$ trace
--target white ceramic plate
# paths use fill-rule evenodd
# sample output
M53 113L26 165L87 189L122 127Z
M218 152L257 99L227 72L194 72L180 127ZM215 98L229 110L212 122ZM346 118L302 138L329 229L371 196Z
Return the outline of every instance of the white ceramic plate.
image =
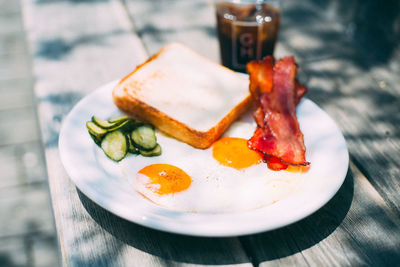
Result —
M343 135L332 119L312 101L304 98L297 108L297 115L304 138L307 150L306 159L311 162L311 167L296 190L283 199L269 206L245 212L216 214L204 213L188 213L168 210L155 205L138 194L123 176L117 164L108 159L94 143L88 134L85 124L94 114L102 119L121 114L112 102L112 89L116 82L111 82L98 89L80 101L65 119L60 133L59 144L60 156L66 170L70 177L79 189L92 200L109 211L123 218L138 224L155 229L176 233L198 236L235 236L256 233L275 229L288 225L308 216L323 206L336 194L343 182L347 173L349 157L347 148ZM164 151L169 148L163 147Z

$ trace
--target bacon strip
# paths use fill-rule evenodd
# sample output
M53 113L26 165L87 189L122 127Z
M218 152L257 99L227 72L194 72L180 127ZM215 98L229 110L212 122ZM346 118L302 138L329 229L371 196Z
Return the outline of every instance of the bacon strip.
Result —
M271 56L267 56L262 60L256 60L252 61L247 64L247 71L250 75L250 84L249 89L254 99L258 102L261 95L267 92L271 92L273 88L273 79L275 59ZM297 79L295 79L296 95L296 106L300 102L301 98L306 94L307 88L299 83Z
M272 56L266 56L263 60L257 61L252 61L247 64L247 72L251 73L250 78L250 84L249 89L254 99L258 102L260 96L264 93L272 91L273 85L273 68L275 61Z
M264 159L268 164L269 168L276 170L286 169L288 165L306 165L310 164L305 160L305 149L303 137L296 116L296 106L300 101L306 92L306 88L295 79L297 68L293 57L286 57L276 62L271 69L271 65L274 61L272 57L267 57L262 61L248 63L248 69L250 76L250 90L253 96L255 96L260 106L255 113L254 117L258 126L253 136L248 142L248 146L252 149L260 152L264 155ZM267 68L267 70L262 70L262 68Z

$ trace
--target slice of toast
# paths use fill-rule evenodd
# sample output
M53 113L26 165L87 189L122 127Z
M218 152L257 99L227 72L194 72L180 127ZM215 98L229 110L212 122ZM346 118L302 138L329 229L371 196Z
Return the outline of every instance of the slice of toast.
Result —
M248 89L249 83L248 77L230 70L204 57L182 44L172 43L163 48L119 82L113 90L113 100L117 107L130 116L152 124L160 130L172 136L197 148L207 148L222 135L229 125L251 105L252 100Z

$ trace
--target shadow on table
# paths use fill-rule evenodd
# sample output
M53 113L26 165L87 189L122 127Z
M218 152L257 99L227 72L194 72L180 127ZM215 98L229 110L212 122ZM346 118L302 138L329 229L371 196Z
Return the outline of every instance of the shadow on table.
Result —
M355 1L340 0L322 1L314 0L313 2L323 8L327 8L329 4L334 7L337 16L346 27L346 34L361 55L367 58L368 65L385 64L392 58L393 54L400 42L400 1L396 0L388 0L384 1L376 0L353 0Z
M307 1L289 1L284 3L284 10L282 28L279 41L290 47L298 57L305 61L320 60L326 58L341 57L352 60L365 70L377 65L385 65L396 55L400 42L400 1L396 0L381 1L377 0L356 0L352 1L342 0L330 0L326 1L311 0Z
M160 257L160 260L201 264L236 264L250 262L249 258L257 265L258 263L292 255L315 245L327 237L339 226L349 210L353 197L353 174L349 171L344 183L335 197L316 213L301 221L285 228L260 234L239 237L240 244L236 238L211 238L193 237L167 233L143 227L120 218L108 212L89 199L78 190L79 196L83 205L92 218L105 230L122 242L150 254ZM243 249L245 249L245 253L237 253Z

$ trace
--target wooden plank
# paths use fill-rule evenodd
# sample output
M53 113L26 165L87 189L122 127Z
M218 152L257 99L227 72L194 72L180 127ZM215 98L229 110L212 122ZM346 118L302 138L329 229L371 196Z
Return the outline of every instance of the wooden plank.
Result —
M139 39L130 31L132 27L119 1L92 1L88 2L64 1L46 1L24 0L24 13L32 51L34 57L33 62L36 81L35 92L38 101L39 115L46 157L51 194L58 235L63 256L63 265L74 266L161 266L238 265L248 266L250 263L237 238L221 238L217 239L188 237L164 233L138 226L117 217L99 207L77 191L65 172L59 158L57 143L61 121L77 101L100 85L123 76L147 58L146 52L143 48Z
M158 2L141 0L125 0L126 5L131 19L149 54L154 54L164 46L169 43L174 42L180 42L190 47L203 55L216 62L220 62L219 45L216 36L216 18L215 14L214 1L210 0L194 0L188 1L180 0L156 1ZM279 43L276 49L276 54L280 56L290 54L290 48L283 43Z
M279 44L285 46L295 58L302 68L303 62L309 62L327 59L337 57L353 57L355 54L354 48L346 42L346 25L341 24L337 14L334 13L335 7L334 1L323 1L327 5L331 4L332 6L328 8L319 6L320 3L316 1L304 1L300 2L296 1L281 1L282 11L282 20L279 39ZM351 5L350 2L345 4Z
M0 146L0 165L1 171L0 190L7 191L10 187L40 183L45 182L46 179L43 154L39 139L37 141L4 146Z
M20 12L20 5L19 1L12 1L4 0L0 0L0 14L14 14Z
M39 139L38 129L35 115L33 107L25 107L23 108L4 110L0 111L0 146L22 143L27 142L38 141Z
M39 183L31 186L16 186L5 188L0 188L0 208L1 212L0 223L0 238L17 236L42 235L52 235L54 230L53 225L52 214L50 206L47 184L43 183Z
M30 262L29 256L26 254L25 243L24 245L24 240L19 238L6 238L1 240L0 245L1 261L2 265L7 266L19 265L22 266L27 266Z
M33 100L33 96L30 85L30 79L14 79L16 80L10 79L12 80L0 80L0 92L1 96L0 103L0 112L7 109L21 108L32 107L34 106Z
M155 4L153 1L135 0L125 2L131 18L139 35L142 39L146 48L150 54L154 54L164 46L171 42L180 42L185 44L199 52L205 56L215 61L219 61L218 43L215 37L215 22L213 5L212 1L197 0L191 1L182 1L178 0L168 1L159 1Z

